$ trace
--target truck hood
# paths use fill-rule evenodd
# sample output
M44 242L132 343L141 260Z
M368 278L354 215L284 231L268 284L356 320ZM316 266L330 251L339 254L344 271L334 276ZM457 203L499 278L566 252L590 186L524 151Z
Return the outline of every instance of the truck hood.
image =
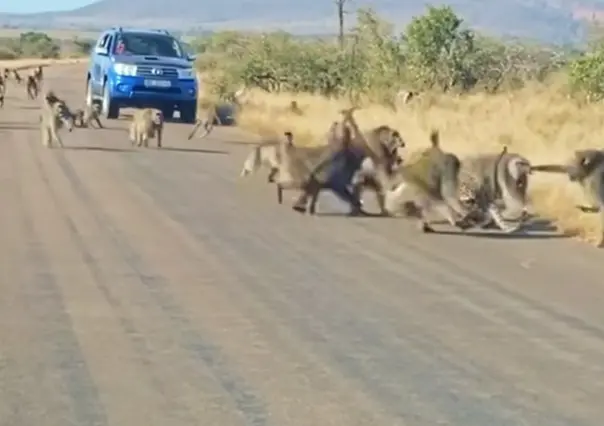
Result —
M138 65L159 66L181 68L192 68L193 63L184 58L173 58L152 56L132 55L116 55L111 59L116 63L120 63L132 65Z

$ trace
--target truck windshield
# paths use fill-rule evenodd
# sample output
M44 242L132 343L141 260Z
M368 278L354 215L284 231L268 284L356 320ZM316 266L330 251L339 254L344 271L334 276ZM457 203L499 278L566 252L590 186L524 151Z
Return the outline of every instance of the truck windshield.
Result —
M114 53L120 55L132 55L155 56L182 58L183 54L181 47L178 41L173 37L161 34L135 33L123 33L119 35L115 44Z

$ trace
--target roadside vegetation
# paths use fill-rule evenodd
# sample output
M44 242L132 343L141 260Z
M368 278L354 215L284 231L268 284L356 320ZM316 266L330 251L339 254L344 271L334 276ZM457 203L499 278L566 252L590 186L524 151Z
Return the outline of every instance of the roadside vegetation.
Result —
M89 53L91 47L95 41L89 39L74 37L70 39L60 39L52 38L44 32L38 32L31 31L21 33L19 37L3 37L0 31L0 60L13 60L25 58L28 59L37 58L44 59L75 58L85 56Z
M498 150L504 145L526 156L535 163L562 161L577 147L603 147L604 111L600 101L604 96L604 41L595 27L591 43L583 49L539 45L518 40L500 40L471 31L450 7L430 7L423 16L416 17L401 34L394 33L392 25L371 10L358 11L353 29L334 39L301 39L284 32L265 34L248 34L224 31L191 43L199 54L197 65L205 92L203 101L223 99L243 85L249 88L237 119L241 126L259 135L277 135L286 130L292 130L298 144L322 144L325 132L341 108L354 104L363 107L356 115L362 126L369 127L384 123L398 128L412 151L426 144L428 132L433 128L441 130L444 146L460 154ZM535 175L532 185L532 201L538 213L555 220L568 233L589 238L598 228L598 217L580 212L573 207L582 196L563 176ZM304 113L300 115L289 111L288 106L295 99ZM401 99L400 92L419 92L407 104Z

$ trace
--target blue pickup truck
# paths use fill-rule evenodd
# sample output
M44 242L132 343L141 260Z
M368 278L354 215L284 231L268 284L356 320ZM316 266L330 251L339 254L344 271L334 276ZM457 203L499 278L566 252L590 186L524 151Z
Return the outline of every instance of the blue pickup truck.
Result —
M120 108L156 108L162 111L166 118L171 118L178 109L181 122L195 123L197 108L198 84L193 66L195 56L186 52L184 44L166 30L152 30L128 29L119 27L104 31L100 36L92 50L87 77L86 105L92 105L95 101L101 104L102 114L109 119L115 119L119 117Z

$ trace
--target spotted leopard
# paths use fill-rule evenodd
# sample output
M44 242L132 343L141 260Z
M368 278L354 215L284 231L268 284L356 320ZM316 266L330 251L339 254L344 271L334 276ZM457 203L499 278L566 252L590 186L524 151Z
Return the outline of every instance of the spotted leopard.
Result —
M467 211L466 219L472 222L478 227L486 227L493 222L501 229L507 232L511 232L517 229L517 227L510 227L505 223L500 209L496 202L496 193L491 181L488 177L482 176L477 171L473 169L472 165L462 161L458 181L458 196L462 205Z

